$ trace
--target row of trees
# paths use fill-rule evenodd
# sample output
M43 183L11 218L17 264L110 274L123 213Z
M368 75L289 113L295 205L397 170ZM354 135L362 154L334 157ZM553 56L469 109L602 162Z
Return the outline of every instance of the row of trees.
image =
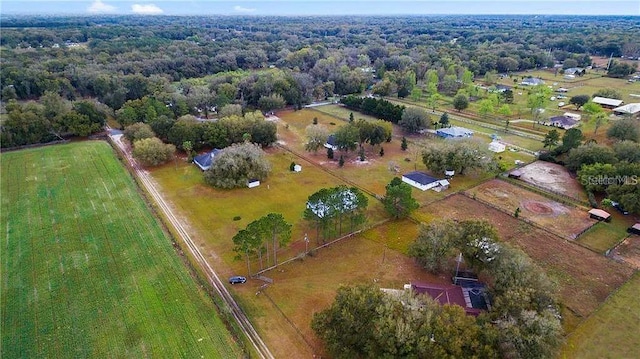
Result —
M559 133L555 130L548 131L543 142L545 148L553 149L548 153L541 155L540 159L560 163L566 166L568 170L578 174L580 181L589 193L600 193L606 194L611 199L621 204L623 208L631 212L640 213L640 188L638 181L640 154L640 125L633 119L618 120L609 127L607 135L611 140L615 141L612 147L601 145L591 142L583 144L584 136L580 130L574 128L566 131L563 136L561 144L559 144ZM598 204L592 199L592 206ZM594 197L590 194L590 199Z
M366 219L365 212L368 205L368 199L366 195L356 187L349 187L343 185L335 187L329 188L324 188L309 196L303 215L303 218L314 223L316 228L316 242L325 241L329 238L339 236L343 233L344 225L347 225L349 232L353 232L358 226L364 223Z
M367 97L363 98L358 96L348 96L341 99L341 103L350 108L363 113L369 115L394 123L398 123L402 119L402 115L405 107L400 105L395 105L386 100Z
M278 264L277 255L278 250L288 244L291 240L291 224L287 223L281 213L270 213L262 217L249 223L246 228L242 229L233 237L234 251L238 259L244 257L246 261L248 274L250 276L252 275L251 264L251 259L258 258L260 265L260 270L264 269L265 264L274 266Z
M90 100L70 101L66 100L54 93L47 93L37 102L29 102L21 104L13 100L6 104L7 118L2 124L1 139L1 147L6 148L47 142L71 136L86 136L101 131L105 123L109 110L99 103Z
M160 101L152 97L144 97L140 99L127 101L120 110L116 111L116 117L122 126L126 126L139 122L149 124L158 137L167 142L171 143L180 149L185 141L190 141L196 151L203 147L223 148L231 144L245 141L249 135L251 141L267 147L276 141L276 126L274 122L265 121L264 117L260 111L246 112L243 116L243 108L239 105L226 105L219 109L218 113L221 118L217 121L200 121L192 115L183 115L176 119L170 109Z

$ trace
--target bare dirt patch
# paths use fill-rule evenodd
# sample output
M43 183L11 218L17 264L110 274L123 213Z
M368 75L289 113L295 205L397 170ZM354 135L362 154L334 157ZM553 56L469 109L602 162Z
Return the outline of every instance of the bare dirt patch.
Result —
M640 236L636 235L630 235L611 251L610 256L615 259L621 260L638 269L640 269Z
M535 186L582 201L587 201L587 195L577 179L572 176L570 172L560 165L542 161L537 161L519 169L522 173L520 180L534 185Z
M509 215L463 195L453 195L441 201L420 208L419 213L430 214L437 213L437 218L462 220L473 219L483 219L492 223L496 228L501 239L517 246L523 250L551 276L559 285L559 293L563 304L579 317L585 318L591 314L606 298L632 275L633 269L625 264L614 261L569 241L560 240L553 235L519 220Z
M515 213L516 209L520 207L520 216L564 238L573 239L597 222L590 219L586 211L580 208L562 204L507 182L496 179L484 183L467 191L467 193L473 197L486 202L508 213Z

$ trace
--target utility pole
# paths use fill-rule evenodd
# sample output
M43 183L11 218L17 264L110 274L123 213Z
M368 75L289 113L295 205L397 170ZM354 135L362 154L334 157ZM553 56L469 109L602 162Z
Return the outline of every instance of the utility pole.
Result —
M462 253L459 253L459 255L456 259L457 264L455 277L454 278L454 284L457 284L459 269L460 263L462 260Z
M307 233L306 232L304 236L305 246L305 255L308 254L308 247L309 241Z

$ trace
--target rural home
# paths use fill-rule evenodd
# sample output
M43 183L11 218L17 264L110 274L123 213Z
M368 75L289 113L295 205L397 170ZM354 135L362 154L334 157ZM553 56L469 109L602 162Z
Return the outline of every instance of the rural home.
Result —
M633 117L640 117L640 103L631 103L624 105L613 109L614 114L621 116L627 115L631 115Z
M601 97L597 96L592 99L592 103L593 102L602 106L603 108L612 109L622 105L623 101L621 100L609 98Z
M611 218L611 215L607 212L603 210L594 208L589 211L590 218L597 219L595 220L601 221L610 222Z
M338 148L336 144L336 139L335 135L329 135L325 144L324 143L324 147L328 149L330 148L335 151L339 149Z
M495 92L502 93L503 93L509 90L512 90L512 87L508 86L509 85L497 84L495 87Z
M430 176L423 172L418 171L414 171L403 175L401 180L406 183L423 191L430 189L432 189L439 192L440 191L447 189L449 185L449 181L445 179L438 179Z
M549 120L543 123L543 124L547 126L551 126L560 128L565 129L570 129L578 125L579 121L571 117L562 115L564 116L555 116L548 119Z
M436 130L436 134L441 137L446 138L467 138L473 136L474 132L466 128L453 126L454 127L444 128Z
M489 145L489 150L496 153L500 153L505 151L506 150L506 146L503 144L499 142L494 140Z
M566 75L581 76L585 74L586 72L585 68L573 67L564 70L563 74Z
M530 86L535 86L544 84L544 82L542 79L533 77L529 77L522 80L521 85Z
M478 316L484 310L488 309L488 301L485 293L485 289L482 283L470 281L459 281L461 285L448 284L416 283L411 283L410 288L414 294L424 294L429 296L442 305L448 304L451 305L457 305L463 308L468 315Z
M627 229L627 232L633 234L640 235L640 223L637 223Z
M206 171L207 170L211 167L213 159L223 151L219 149L213 149L212 151L207 153L196 156L193 161L202 171Z

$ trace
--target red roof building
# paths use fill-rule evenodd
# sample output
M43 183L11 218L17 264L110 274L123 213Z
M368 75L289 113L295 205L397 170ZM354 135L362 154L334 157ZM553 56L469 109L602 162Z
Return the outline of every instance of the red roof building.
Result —
M412 283L411 285L412 289L415 293L428 295L442 305L446 304L457 305L463 308L468 315L478 316L482 311L482 309L474 308L467 289L453 284L447 285L424 283Z

